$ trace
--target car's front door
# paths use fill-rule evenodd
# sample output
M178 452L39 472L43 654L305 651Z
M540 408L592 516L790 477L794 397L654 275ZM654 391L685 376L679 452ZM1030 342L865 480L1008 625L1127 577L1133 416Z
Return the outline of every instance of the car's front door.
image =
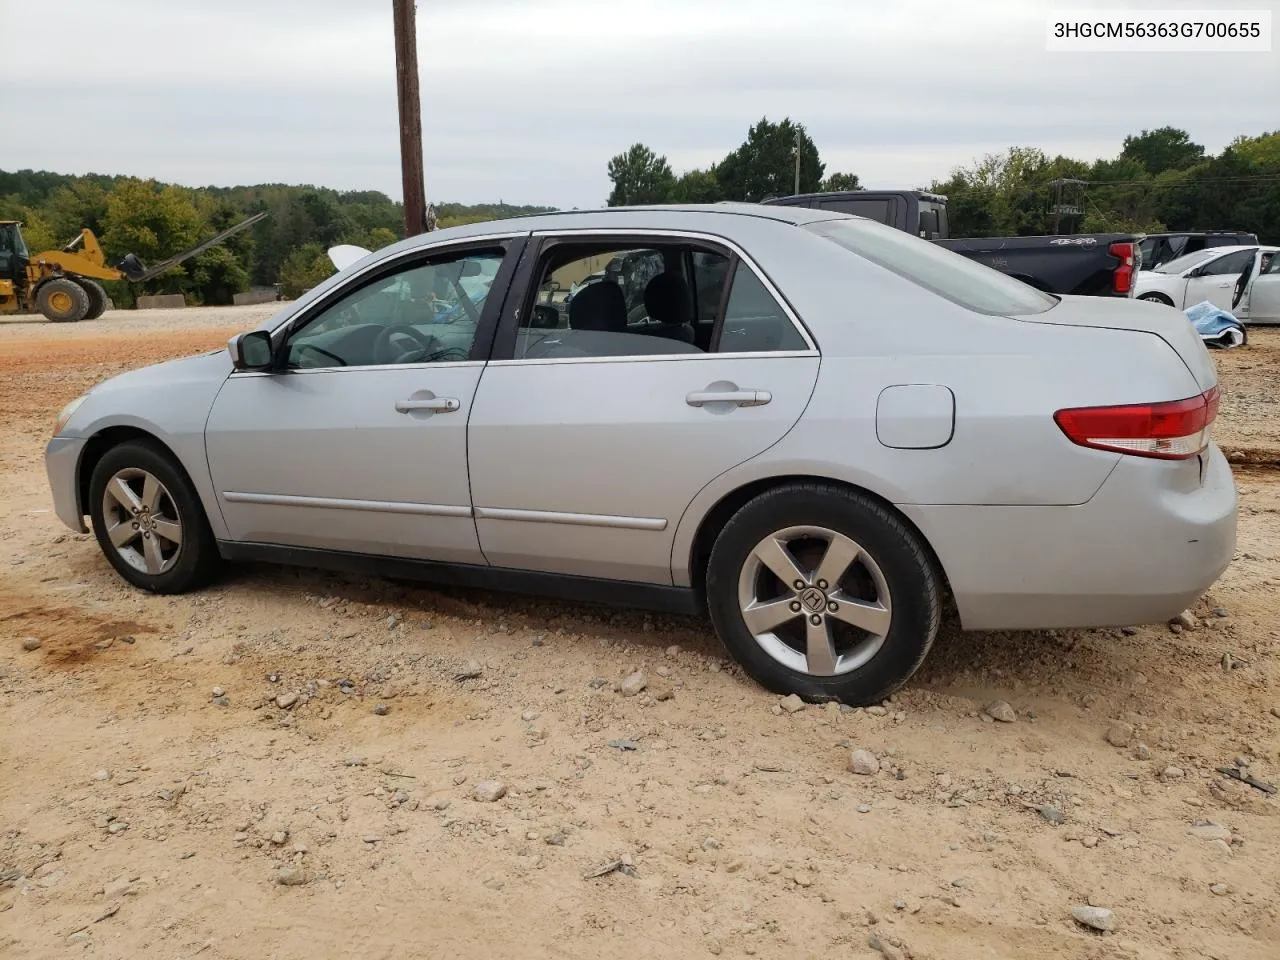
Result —
M1235 251L1219 256L1194 269L1187 282L1184 301L1180 306L1184 309L1207 300L1224 311L1232 311L1236 282L1241 272L1254 262L1257 249Z
M275 372L233 372L215 401L206 428L206 448L218 501L232 540L458 562L483 562L471 513L466 454L467 423L504 293L522 242L519 238L426 252L370 271L318 304L281 338Z
M470 425L469 457L477 530L486 559L496 566L653 583L671 583L671 543L680 517L701 488L721 473L763 452L786 434L804 411L816 381L820 357L808 334L754 266L725 247L699 237L615 237L571 233L543 237L537 259L530 258L523 297L511 293L491 362L482 376ZM617 284L604 279L577 292L559 328L536 326L527 312L539 292L602 251L629 257L644 249L662 249L666 268L641 291L649 322L628 327L627 316L635 307ZM693 329L706 301L714 304L715 331L709 342ZM718 285L688 272L722 276Z
M1252 323L1280 323L1280 253L1271 253L1265 268L1253 281L1246 296L1247 311L1242 314Z

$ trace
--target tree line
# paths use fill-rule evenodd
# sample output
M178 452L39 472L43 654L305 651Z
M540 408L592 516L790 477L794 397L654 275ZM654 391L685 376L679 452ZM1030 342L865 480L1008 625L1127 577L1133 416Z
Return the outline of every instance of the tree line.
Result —
M123 176L90 175L76 176L40 171L0 172L0 219L22 220L24 237L32 254L62 247L87 227L95 232L112 265L131 252L146 264L167 258L262 210L270 215L246 231L144 284L111 283L107 290L118 306L131 306L139 294L183 293L192 304L230 304L234 294L256 286L279 285L285 296L294 297L335 272L325 252L334 244L349 243L376 250L403 237L403 206L378 191L338 191L320 187L268 184L252 186L192 188ZM472 205L446 203L436 206L439 227L547 211L548 207L522 206L500 203Z
M1127 136L1117 157L1088 161L1059 155L1051 157L1036 147L1015 146L953 170L948 177L911 188L947 195L951 235L958 237L1221 229L1255 232L1263 242L1280 242L1280 130L1253 137L1239 136L1218 154L1211 154L1181 129L1164 127ZM799 152L799 193L861 189L856 173L829 173L805 127L787 118L776 124L764 118L750 128L744 141L717 163L677 175L665 157L641 142L609 159L608 174L613 186L607 202L611 206L662 203L711 203L723 200L755 202L796 192L796 152Z

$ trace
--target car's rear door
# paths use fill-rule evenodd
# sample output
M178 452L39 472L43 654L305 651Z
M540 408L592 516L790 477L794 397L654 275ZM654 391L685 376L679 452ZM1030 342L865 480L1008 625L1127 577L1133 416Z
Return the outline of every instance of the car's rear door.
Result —
M1247 317L1250 322L1280 323L1280 253L1272 253L1266 271L1254 278L1247 295Z
M819 364L818 351L802 325L758 268L722 242L694 235L628 236L569 232L534 235L541 248L538 257L530 259L522 297L510 296L492 359L481 378L470 423L469 458L473 501L480 544L488 561L496 566L664 584L671 582L671 545L678 519L700 489L720 473L761 453L784 436L800 416L813 391ZM589 315L586 300L575 299L567 324L556 330L535 329L522 322L540 287L555 282L550 267L578 249L635 248L681 243L700 254L698 268L708 269L709 256L727 259L711 344L626 332L607 317ZM692 299L707 298L707 284L685 277ZM694 258L676 256L666 262L689 264ZM703 309L695 303L688 313L693 320Z
M218 502L233 541L483 564L472 516L466 457L467 421L523 237L515 236L433 248L356 278L313 307L284 337L280 349L287 362L276 372L233 372L216 399L206 426L206 448Z

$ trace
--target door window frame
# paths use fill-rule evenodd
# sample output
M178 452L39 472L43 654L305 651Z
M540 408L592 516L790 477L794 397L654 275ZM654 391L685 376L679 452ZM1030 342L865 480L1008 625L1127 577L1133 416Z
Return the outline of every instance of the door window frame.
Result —
M696 231L647 228L570 228L534 231L524 249L504 303L489 359L491 365L530 365L703 360L716 359L819 356L816 340L793 307L761 267L735 243L722 236ZM718 305L709 352L675 353L590 357L516 358L514 352L522 319L534 305L546 251L560 244L596 244L644 247L662 241L699 247L728 257L727 280ZM806 349L716 353L733 278L743 264L752 271L807 345Z
M435 369L483 365L489 358L501 317L529 237L528 231L517 233L487 234L453 239L412 248L375 262L269 328L272 341L273 367L268 370L233 370L229 377L264 377L378 370ZM341 300L354 293L394 275L435 261L463 256L470 252L494 251L503 250L503 257L485 299L469 357L465 360L388 365L384 364L291 369L281 366L288 340L294 333L300 331Z

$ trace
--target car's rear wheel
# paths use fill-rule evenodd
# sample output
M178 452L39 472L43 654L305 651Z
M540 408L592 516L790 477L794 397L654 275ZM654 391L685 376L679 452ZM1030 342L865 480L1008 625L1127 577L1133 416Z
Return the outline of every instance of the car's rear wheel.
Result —
M837 700L856 705L875 703L905 682L919 668L937 633L941 608L939 579L926 549L903 520L873 498L832 485L805 482L772 489L746 504L728 522L713 545L706 578L707 603L716 630L731 654L755 680L776 693L795 693L808 700Z
M95 535L106 558L123 578L139 588L162 594L181 593L203 585L217 572L218 555L212 534L192 484L168 454L148 443L131 441L110 449L96 464L89 483L90 514Z

